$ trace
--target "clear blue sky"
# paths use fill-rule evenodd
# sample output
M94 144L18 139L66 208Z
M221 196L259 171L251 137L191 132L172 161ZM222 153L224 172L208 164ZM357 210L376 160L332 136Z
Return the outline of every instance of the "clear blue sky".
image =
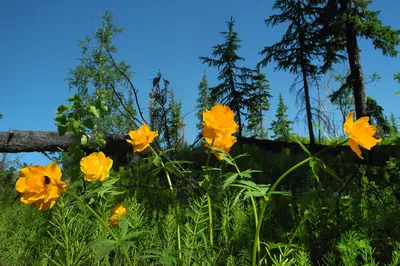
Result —
M4 116L0 123L0 131L15 130L56 130L53 120L55 116L54 112L59 105L64 103L70 94L65 79L69 69L76 66L80 51L77 45L78 41L91 34L101 25L101 15L107 8L113 12L116 26L125 28L124 32L114 40L119 50L117 60L125 59L135 73L132 81L139 90L141 105L148 107L148 93L151 86L151 80L160 69L164 77L169 80L177 98L183 101L183 114L193 110L197 96L197 87L202 77L203 71L207 70L210 86L217 85L217 71L202 64L198 56L211 56L212 46L222 43L224 39L218 33L227 29L225 22L232 16L236 21L236 30L243 42L239 54L247 59L242 66L253 67L262 59L258 54L265 45L271 45L280 39L285 27L267 28L263 20L273 13L272 6L273 1L263 0L208 0L198 1L178 0L106 1L102 0L90 1L30 1L14 0L2 1L0 9L0 33L1 39L0 60L0 111ZM377 71L382 78L377 84L367 87L367 93L378 101L384 108L386 113L400 114L399 97L393 94L400 86L393 79L393 74L400 71L400 59L384 57L367 42L360 40L363 71L367 75ZM282 71L274 73L272 65L262 70L270 81L272 92L271 109L266 116L266 126L269 127L276 110L278 96L281 92L289 109L289 117L293 120L299 108L295 104L295 95L289 93L289 87L293 81L293 76ZM399 13L400 1L396 0L375 1L371 8L382 10L381 17L385 24L400 30ZM35 164L45 164L49 162L43 155L35 153L18 154L20 161ZM185 135L190 143L196 134L194 114L187 115ZM295 130L304 135L304 126L300 121ZM346 66L342 64L335 69L340 72L345 72Z

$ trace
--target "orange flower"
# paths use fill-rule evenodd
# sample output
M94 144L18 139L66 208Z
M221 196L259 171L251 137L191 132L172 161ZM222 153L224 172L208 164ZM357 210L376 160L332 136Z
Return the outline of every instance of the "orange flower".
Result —
M359 158L364 159L361 155L361 151L358 145L364 148L369 150L379 142L381 141L381 139L377 139L372 136L376 133L376 127L369 124L369 117L363 117L353 122L353 113L355 112L350 112L347 116L346 122L344 124L344 131L348 133L349 139L348 141L351 149L356 153Z
M127 207L122 206L120 203L116 205L112 210L109 217L109 224L114 225L119 225L120 219L122 215L126 216L128 212L128 211Z
M132 140L128 139L126 140L127 142L132 144L134 148L134 152L140 152L147 148L154 140L158 135L158 131L151 131L148 125L147 124L143 124L138 130L133 130L128 133L131 139Z
M102 152L95 152L93 153L92 153L88 156L82 158L80 162L80 167L81 171L85 174L84 179L88 181L103 181L109 176L109 172L111 168L113 163L112 159L106 157L104 153Z
M237 141L236 137L234 137L230 135L221 135L214 139L214 143L212 138L205 138L206 144L205 146L208 147L212 145L212 147L220 149L226 152L229 152L233 144ZM222 157L217 151L213 150L212 149L212 153L220 160L224 159Z
M205 109L203 112L203 117L204 127L202 133L204 137L209 138L215 138L219 135L230 135L234 133L238 130L239 126L237 124L234 120L234 114L228 106L224 106L220 104L217 104L212 107L210 111Z
M21 202L28 204L33 204L40 210L47 210L53 207L56 201L66 190L66 184L61 179L62 172L59 166L54 162L53 162L44 167L39 165L35 166L31 166L20 169L19 174L19 178L17 181L15 186L16 190L22 193Z

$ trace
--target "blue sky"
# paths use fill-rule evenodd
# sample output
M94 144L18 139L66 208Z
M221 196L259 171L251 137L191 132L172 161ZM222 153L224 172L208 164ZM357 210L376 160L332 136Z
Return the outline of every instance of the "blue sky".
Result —
M101 15L107 8L113 12L115 25L125 28L124 32L115 38L115 43L119 50L116 60L124 60L131 65L134 74L132 82L139 89L141 106L148 107L148 93L151 86L151 80L160 69L165 78L169 80L177 98L183 101L183 113L191 112L196 102L198 85L202 77L203 71L206 69L210 86L217 85L217 71L202 64L198 56L211 56L212 46L222 43L224 39L218 33L226 30L226 22L232 15L236 21L235 28L243 42L239 54L246 59L242 66L253 67L262 59L258 54L264 46L271 45L280 39L285 30L284 26L269 28L264 23L264 19L275 12L271 9L273 1L261 0L213 0L193 1L183 0L167 1L163 0L131 1L124 0L106 1L102 0L92 1L29 1L15 0L2 2L0 10L0 33L1 39L0 60L0 111L4 116L0 123L0 131L15 130L56 130L53 120L55 116L54 112L59 105L65 103L70 94L69 89L65 80L69 69L76 66L80 51L77 45L78 41L91 34L101 25ZM379 51L375 51L370 43L360 39L363 73L369 75L376 71L383 78L377 84L367 86L367 93L378 101L384 108L388 115L391 111L399 115L398 97L393 94L400 86L393 79L393 74L400 71L400 59L383 57ZM274 64L262 70L270 81L272 90L271 109L265 116L267 128L274 117L279 93L283 94L285 102L289 107L289 117L293 120L299 108L295 104L295 95L288 91L295 77L283 71L273 72ZM380 17L385 24L400 30L400 21L397 14L400 9L400 1L396 0L375 1L371 9L382 9ZM24 153L16 155L21 161L34 164L45 164L49 162L43 155L36 153ZM196 133L194 113L187 116L185 134L188 141L192 141ZM296 126L296 131L304 135L304 126L300 121ZM335 70L343 73L346 69L346 65L338 65ZM331 89L335 88L336 84L331 84Z

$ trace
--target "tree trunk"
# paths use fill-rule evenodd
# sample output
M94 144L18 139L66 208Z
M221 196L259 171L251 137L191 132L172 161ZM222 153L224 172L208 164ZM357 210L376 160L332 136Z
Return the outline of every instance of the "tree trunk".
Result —
M314 151L315 142L315 138L313 130L312 118L311 107L310 99L308 82L307 77L307 73L305 69L303 68L302 72L303 78L304 94L306 109L307 122L308 126L310 142L311 151Z
M348 56L349 63L355 104L355 108L356 114L357 119L366 116L366 100L367 100L363 74L360 59L360 54L357 39L357 35L351 24L347 23L345 31L346 49ZM340 6L341 11L343 15L351 16L351 12L352 6L351 7L352 0L339 0Z

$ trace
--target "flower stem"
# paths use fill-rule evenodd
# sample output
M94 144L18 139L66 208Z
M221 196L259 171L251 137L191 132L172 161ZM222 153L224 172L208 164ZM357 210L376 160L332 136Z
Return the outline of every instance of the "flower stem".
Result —
M86 203L80 198L74 194L67 191L67 195L68 194L81 203L89 210L104 227L110 234L114 239L114 240L118 242L119 240L118 238L111 229L108 225L98 214L95 210L94 210ZM130 266L132 265L132 263L129 257L128 253L121 250L127 261Z
M209 168L209 163L211 156L211 148L209 148L206 163L206 175L210 184L206 190L208 206L209 218L209 237L210 241L211 249L213 249L213 232L212 213L211 198L209 193L209 189L211 184L210 180L209 171L208 166ZM214 142L214 138L210 146L212 147L212 146Z
M257 252L260 258L260 256L259 251L257 247L260 245L259 240L259 236L263 218L266 208L276 188L285 177L298 168L303 165L330 149L343 144L348 140L345 141L336 145L333 145L325 148L314 155L312 155L300 162L295 165L288 170L278 178L269 190L267 196L264 196L264 204L262 207L256 228L255 236L254 241L253 247L252 262L252 266L256 265ZM259 261L259 265L261 265L261 261Z
M182 259L181 249L180 228L179 212L178 207L178 203L176 199L176 194L173 188L171 180L169 173L165 168L165 165L161 158L156 152L150 144L149 146L152 151L154 155L160 158L160 162L163 169L166 175L170 190L171 190L174 196L174 204L177 222L177 239L178 249L179 259Z

